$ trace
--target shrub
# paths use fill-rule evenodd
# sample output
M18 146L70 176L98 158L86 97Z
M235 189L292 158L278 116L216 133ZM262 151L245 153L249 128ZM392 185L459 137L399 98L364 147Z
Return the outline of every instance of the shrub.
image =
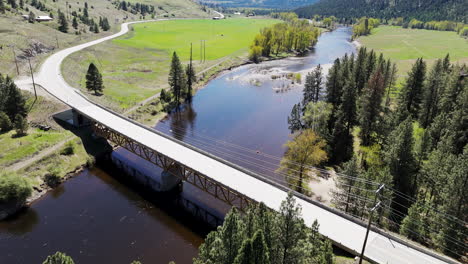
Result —
M0 112L0 132L6 132L12 129L12 124L10 119L4 112Z
M250 48L249 55L249 59L255 63L259 63L260 62L260 58L262 54L263 48L259 46L253 46Z
M28 180L14 173L10 172L4 172L0 174L0 203L6 203L12 201L24 202L32 193L32 188Z
M61 181L61 171L59 167L54 167L49 169L49 172L44 175L44 182L50 187L56 187Z
M95 156L89 155L88 154L86 161L86 167L88 167L89 168L94 166L96 162L95 158L93 157Z
M63 149L61 150L60 154L63 155L73 155L75 152L75 143L73 141L69 141Z
M47 257L47 259L42 263L45 264L74 264L74 263L73 259L65 254L60 252L57 252L53 255L51 255Z
M17 136L23 136L27 134L28 126L29 128L27 121L23 116L18 114L15 118L14 125L16 132Z

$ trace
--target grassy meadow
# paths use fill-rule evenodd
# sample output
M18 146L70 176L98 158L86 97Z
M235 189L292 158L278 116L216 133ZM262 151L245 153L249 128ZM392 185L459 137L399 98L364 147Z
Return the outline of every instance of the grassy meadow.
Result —
M124 111L166 87L172 53L176 51L185 65L189 59L190 53L190 43L193 43L193 58L197 72L234 57L239 58L245 58L250 43L261 28L278 22L278 20L237 18L239 19L212 20L208 19L192 20L178 20L139 24L133 26L132 32L120 38L85 49L68 57L62 67L63 75L69 83L85 90L85 76L87 68L90 62L94 62L98 67L103 75L105 88L103 96L96 97L89 93L87 94L98 102L118 111ZM206 62L200 63L200 39L206 40Z
M26 50L31 48L31 45L37 44L43 47L43 51L31 58L32 66L37 69L43 59L48 56L57 49L61 49L108 35L119 30L121 22L130 21L152 19L150 15L143 17L139 14L134 14L115 8L111 1L93 0L87 0L88 6L88 14L97 22L100 16L108 18L111 28L109 32L102 31L98 34L89 32L89 27L80 22L78 28L82 33L79 35L75 35L76 30L72 26L72 20L71 15L68 20L69 33L63 33L57 30L58 26L57 18L58 16L57 10L61 9L64 13L67 9L65 4L69 3L68 13L76 12L81 15L85 1L41 1L50 10L55 19L49 22L44 22L31 24L26 20L21 17L21 15L30 13L25 9L27 8L37 16L42 15L48 15L51 13L38 10L26 1L24 10L19 9L18 12L7 12L0 16L0 62L0 73L12 76L18 76L15 66L13 52L9 46L14 46L18 57L19 69L19 75L29 75L29 71L27 59L24 56ZM205 13L199 5L190 0L131 0L132 3L143 3L155 6L156 18L197 17L195 18L211 17L210 11Z
M386 58L390 58L397 63L400 77L404 77L411 68L416 59L422 57L430 66L439 58L444 58L448 52L452 61L453 62L468 63L468 40L461 37L455 32L427 30L421 29L406 29L394 26L380 26L372 31L372 35L361 37L358 40L362 45L372 49L379 53L383 53Z

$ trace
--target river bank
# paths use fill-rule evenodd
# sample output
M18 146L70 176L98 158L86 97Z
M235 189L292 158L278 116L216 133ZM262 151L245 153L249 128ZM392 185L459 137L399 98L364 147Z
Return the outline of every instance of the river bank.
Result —
M116 179L125 178L121 170L111 170L98 164L95 168L78 173L34 202L25 210L6 221L0 221L0 263L36 263L57 251L67 252L78 263L110 262L115 263L129 263L135 259L145 263L167 263L172 260L179 264L191 263L204 236L189 224L195 220L187 215L177 217L183 210L170 204L170 196L159 196L152 201L152 194L145 195L140 187L130 188L131 184ZM304 57L287 58L283 60L245 65L220 73L195 94L191 104L187 104L177 113L171 113L157 124L156 129L243 167L262 174L267 173L269 177L278 177L271 173L280 161L264 157L263 153L280 158L284 153L283 143L289 139L287 119L293 105L300 101L303 88L298 84L278 93L274 88L290 84L292 80L282 79L272 79L270 75L278 75L282 73L307 71L318 64L326 65L347 53L354 52L354 48L349 42L349 29L339 29L331 33L323 34L314 49ZM189 184L184 184L179 195L211 213L225 212L227 205ZM229 142L245 149L255 149L254 153L246 151L227 152L223 150L227 145L221 142ZM147 166L143 159L130 155L124 157L137 168ZM147 167L152 172L159 173L161 169L155 167ZM251 81L263 75L261 82Z

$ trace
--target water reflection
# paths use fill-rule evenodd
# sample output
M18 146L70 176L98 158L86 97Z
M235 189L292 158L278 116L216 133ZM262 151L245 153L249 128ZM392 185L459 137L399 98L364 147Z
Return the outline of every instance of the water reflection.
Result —
M355 48L349 41L351 33L349 28L340 28L333 32L322 34L315 48L305 56L266 62L256 65L246 65L225 73L211 81L193 97L191 103L183 106L180 111L172 113L154 128L158 130L236 164L275 179L285 180L275 172L285 151L283 144L288 140L289 132L287 120L293 105L301 100L303 87L302 80L316 65L321 64L326 73L336 58L355 52Z
M28 233L34 230L39 222L39 216L37 211L33 209L26 209L26 208L9 218L3 221L0 221L0 231L11 235L20 236Z
M129 184L116 181L123 174L117 170L102 170L97 168L82 173L64 184L33 205L30 209L7 221L0 222L0 263L40 263L48 255L60 251L66 252L74 258L76 263L128 263L136 259L146 263L167 263L173 259L179 264L190 263L202 241L202 236L196 230L197 223L171 204L166 197L142 196L129 188ZM282 157L284 151L283 145L288 139L289 132L286 120L293 105L300 101L303 86L285 77L271 78L292 72L304 74L318 64L329 65L337 58L356 50L349 44L350 28L343 28L322 35L315 49L308 56L245 66L226 73L213 80L193 98L191 104L184 105L178 113L173 113L165 120L157 125L156 129L247 168L262 173L273 175L279 161L266 156ZM205 208L221 214L227 210L228 206L188 184L184 184L181 196ZM154 166L124 150L118 150L132 163L140 169L159 172ZM233 154L231 142L239 147Z

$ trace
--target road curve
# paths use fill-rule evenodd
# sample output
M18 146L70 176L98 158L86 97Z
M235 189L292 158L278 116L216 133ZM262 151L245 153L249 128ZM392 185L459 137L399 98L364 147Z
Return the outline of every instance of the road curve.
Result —
M91 102L81 95L78 90L65 82L60 71L62 61L71 54L83 49L120 36L128 32L128 26L137 23L156 21L157 20L123 23L119 33L60 51L47 58L36 75L36 82L52 95L89 118L93 119L111 129L127 136L132 139L213 179L259 202L263 202L269 207L276 210L280 208L281 202L286 198L287 194L285 190L261 180L257 175L240 170L229 164L212 158L202 152L185 146L175 141L162 136L156 132L133 122L119 115L109 111ZM354 220L341 216L333 210L311 202L305 197L297 197L297 203L302 206L302 212L305 223L310 226L316 218L320 225L320 233L331 239L336 244L356 253L360 252L365 233L365 227ZM457 263L448 259L410 245L398 239L379 232L370 231L366 251L366 257L376 263L401 264L405 263L418 264ZM23 81L17 82L22 85L26 83Z

